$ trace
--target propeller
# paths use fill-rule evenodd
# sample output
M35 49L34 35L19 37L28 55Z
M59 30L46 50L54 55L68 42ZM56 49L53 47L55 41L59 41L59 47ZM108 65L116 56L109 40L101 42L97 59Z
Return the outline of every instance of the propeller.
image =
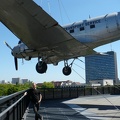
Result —
M14 56L15 69L18 70L18 61L16 57ZM13 53L13 49L11 47L8 43L4 41L4 43Z
M18 61L16 57L14 57L15 69L18 70Z

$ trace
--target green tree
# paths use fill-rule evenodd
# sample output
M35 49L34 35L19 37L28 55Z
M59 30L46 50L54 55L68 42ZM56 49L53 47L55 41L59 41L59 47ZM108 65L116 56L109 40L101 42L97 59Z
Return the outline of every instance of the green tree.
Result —
M51 82L45 82L42 84L42 88L54 88L54 84Z
M10 87L7 91L7 95L13 94L14 93L18 91L18 88L15 86Z
M29 89L31 85L31 83L27 83L23 84L15 84L17 85L9 84L0 84L0 96L3 96L15 93L16 92Z

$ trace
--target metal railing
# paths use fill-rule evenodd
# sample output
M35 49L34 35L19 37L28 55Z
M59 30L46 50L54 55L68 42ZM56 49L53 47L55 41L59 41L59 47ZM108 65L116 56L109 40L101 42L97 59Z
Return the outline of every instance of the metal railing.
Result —
M26 91L23 91L16 93L0 99L0 111L1 109L0 114L0 120L21 120L23 115L24 115L24 113L29 103L29 99L28 101L27 96L25 96L22 94Z
M72 98L76 98L82 96L92 95L107 94L120 94L120 86L100 86L94 87L96 86L90 87L92 86L88 87L90 86L85 86L81 87L72 87L56 88L40 88L41 94L42 92L43 99L57 99Z

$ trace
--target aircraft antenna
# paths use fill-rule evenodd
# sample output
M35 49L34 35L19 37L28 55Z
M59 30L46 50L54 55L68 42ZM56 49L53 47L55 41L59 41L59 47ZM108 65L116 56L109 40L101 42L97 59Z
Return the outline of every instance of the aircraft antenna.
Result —
M62 13L60 3L60 1L58 0L59 7L60 13L60 15L62 23L63 25Z
M49 0L47 1L48 3L49 14L51 15L50 3L50 1Z
M61 4L63 8L66 15L69 22L71 22L70 18L69 17L65 8L62 2L63 1L60 1L58 0L59 7L61 16L62 23L63 25L62 13L61 8ZM60 2L61 2L61 3L60 4Z

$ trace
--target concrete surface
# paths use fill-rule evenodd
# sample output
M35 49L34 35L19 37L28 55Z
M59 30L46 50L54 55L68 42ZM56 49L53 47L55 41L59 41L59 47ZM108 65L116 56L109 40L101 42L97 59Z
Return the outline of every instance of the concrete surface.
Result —
M89 120L120 120L120 96L118 95L98 95L96 96L80 97L78 98L66 100L50 100L42 101L39 113L44 117L44 120ZM34 113L32 108L28 108L30 109L27 109L24 115L24 120L34 120Z

